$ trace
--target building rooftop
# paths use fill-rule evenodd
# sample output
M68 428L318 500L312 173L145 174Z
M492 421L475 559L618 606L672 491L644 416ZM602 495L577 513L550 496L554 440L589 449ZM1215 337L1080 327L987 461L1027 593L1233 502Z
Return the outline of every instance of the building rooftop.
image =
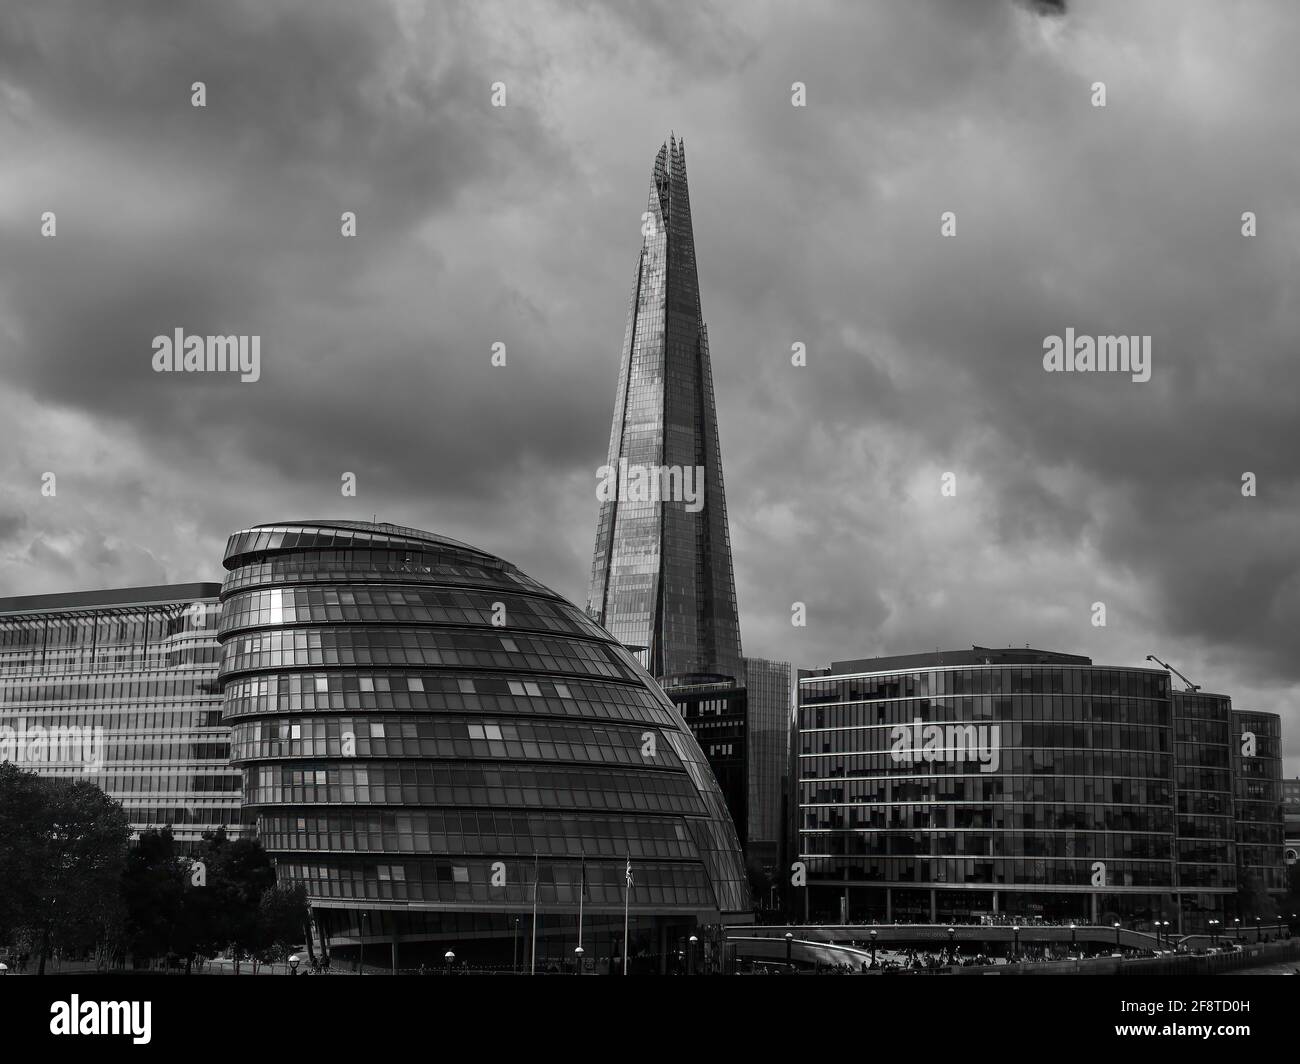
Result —
M127 588L82 591L0 598L0 614L15 614L62 610L79 610L117 606L137 606L164 603L179 603L218 598L221 587L220 583L206 582L187 583Z
M812 671L810 675L819 676L915 670L930 668L987 665L1032 665L1053 664L1090 667L1093 663L1089 657L1031 648L990 648L973 646L967 649L942 651L938 650L913 654L854 659L834 662L826 669Z

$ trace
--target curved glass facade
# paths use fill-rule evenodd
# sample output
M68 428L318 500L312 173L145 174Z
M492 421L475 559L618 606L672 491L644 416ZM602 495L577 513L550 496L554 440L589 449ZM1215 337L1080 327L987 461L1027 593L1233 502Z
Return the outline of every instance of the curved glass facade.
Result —
M527 934L535 896L539 913L538 964L559 964L577 942L576 912L583 907L588 959L610 963L621 939L626 861L633 861L630 906L634 963L664 969L683 930L746 914L750 904L736 833L700 748L672 704L625 649L580 610L498 558L463 544L416 530L357 522L313 522L258 527L232 535L226 552L220 635L224 710L248 805L283 875L306 884L319 923L337 950L385 942L403 967L440 960L449 944L463 960L510 961L521 917Z
M812 678L801 680L797 784L798 852L807 865L812 905L827 918L871 916L899 920L968 919L996 912L1064 919L1133 918L1173 910L1176 875L1173 733L1166 672L1059 664L974 665Z

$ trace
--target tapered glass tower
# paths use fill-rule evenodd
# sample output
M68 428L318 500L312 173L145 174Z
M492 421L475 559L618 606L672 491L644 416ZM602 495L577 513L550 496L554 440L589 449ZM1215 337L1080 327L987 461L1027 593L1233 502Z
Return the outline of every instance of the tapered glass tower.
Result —
M646 669L662 681L710 675L743 680L744 676L707 334L701 312L683 142L673 137L658 150L642 226L643 240L629 308L606 468L617 478L617 496L601 502L587 611L625 645L645 648Z

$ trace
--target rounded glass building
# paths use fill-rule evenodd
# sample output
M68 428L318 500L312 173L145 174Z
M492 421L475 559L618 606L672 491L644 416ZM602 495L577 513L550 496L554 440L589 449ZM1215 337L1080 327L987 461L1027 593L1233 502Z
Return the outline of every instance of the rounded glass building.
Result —
M672 704L622 645L581 611L510 564L474 547L416 529L362 522L320 521L256 526L229 537L220 629L224 719L232 726L232 757L244 774L244 797L283 881L304 883L322 941L336 957L401 968L442 965L449 949L460 963L526 970L572 969L581 921L584 968L620 971L625 901L628 906L631 970L671 970L682 962L687 935L743 917L751 907L736 833L702 751Z

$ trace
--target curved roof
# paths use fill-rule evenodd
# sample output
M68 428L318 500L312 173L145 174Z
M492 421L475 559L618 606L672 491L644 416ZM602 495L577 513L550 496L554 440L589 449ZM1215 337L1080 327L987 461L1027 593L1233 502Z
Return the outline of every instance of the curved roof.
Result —
M479 559L487 559L513 568L511 564L487 552L457 540L415 528L382 522L325 519L262 523L233 533L228 540L223 563L226 569L234 569L251 555L264 555L289 550L344 548L359 546L370 548L386 546L420 548L432 546L460 551Z

